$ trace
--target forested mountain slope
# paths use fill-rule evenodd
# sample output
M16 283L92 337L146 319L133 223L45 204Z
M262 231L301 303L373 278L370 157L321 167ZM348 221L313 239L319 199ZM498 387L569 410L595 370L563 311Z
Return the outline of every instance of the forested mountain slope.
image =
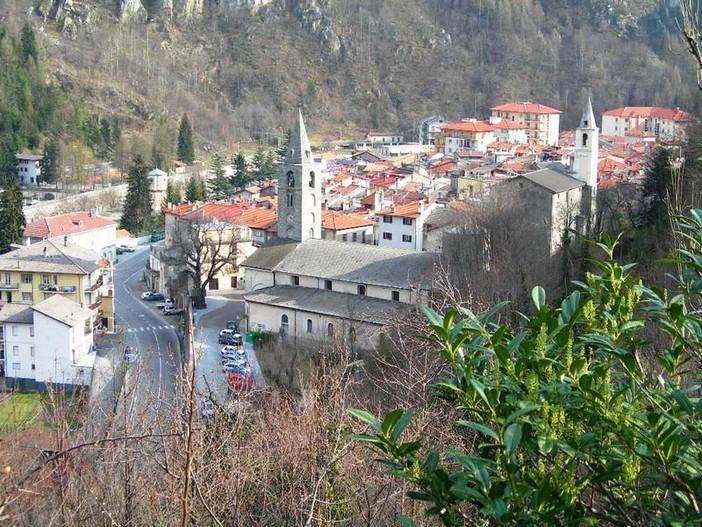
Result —
M6 3L3 24L15 35L27 19L38 33L47 66L47 77L64 86L68 104L78 104L87 115L118 116L126 129L156 131L155 142L170 143L179 116L188 111L201 146L209 143L214 150L284 126L298 102L304 103L312 129L329 138L350 137L366 127L400 130L410 137L419 118L439 112L449 119L486 116L491 106L510 100L534 100L562 110L564 127L574 126L586 91L591 90L596 113L620 105L678 106L696 114L700 104L693 68L676 31L674 1L578 0L311 0L238 1L190 0L45 0L41 3L18 0Z

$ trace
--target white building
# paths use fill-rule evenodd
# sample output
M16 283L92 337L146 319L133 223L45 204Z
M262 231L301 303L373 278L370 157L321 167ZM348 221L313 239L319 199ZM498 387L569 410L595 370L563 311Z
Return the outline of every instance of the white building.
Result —
M424 301L430 287L436 254L383 248L375 246L309 239L303 242L279 240L264 246L242 264L246 271L246 306L249 325L262 324L286 337L330 342L335 339L366 349L375 347L385 326L397 319L415 304Z
M22 242L25 246L45 240L51 240L61 244L67 243L94 251L106 259L115 262L116 231L117 225L114 221L90 212L80 211L46 218L29 223L25 227Z
M377 213L378 219L378 246L383 247L420 251L424 250L423 243L423 235L424 223L431 213L437 206L436 202L426 200L422 200L384 209Z
M558 144L560 120L561 111L549 107L538 103L524 102L510 102L508 103L491 108L491 116L501 118L527 127L528 143L532 144L549 145L554 146Z
M41 173L41 162L43 159L43 155L23 154L16 154L17 164L17 174L20 185L34 185L38 184Z
M646 134L653 134L659 140L664 140L680 138L684 132L684 126L693 118L689 113L676 109L656 107L624 107L605 111L602 115L602 134L623 137L635 131Z
M5 357L5 375L8 382L19 388L45 390L48 384L55 388L71 389L90 385L95 357L93 350L93 311L82 307L60 295L55 295L34 306L15 304L8 304L0 310L0 320L3 330L3 346Z
M440 115L432 115L422 120L419 125L418 130L418 140L421 145L433 145L435 137L440 133L441 125L445 123L444 117Z
M497 141L516 144L527 144L529 139L528 132L528 126L522 123L504 119L504 118L493 116L489 118L489 122L494 128L494 134Z

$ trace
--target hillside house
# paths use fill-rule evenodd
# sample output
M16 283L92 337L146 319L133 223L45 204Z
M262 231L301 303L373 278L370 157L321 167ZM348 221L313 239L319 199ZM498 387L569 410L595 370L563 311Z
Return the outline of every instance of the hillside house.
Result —
M421 200L387 208L377 213L378 221L378 246L384 247L419 251L423 251L423 230L425 220L437 206L436 202L428 200Z
M684 132L684 126L692 120L692 115L679 109L656 107L622 107L602 112L602 134L614 136L635 138L632 142L639 140L643 137L653 137L657 140L667 140L680 138ZM636 130L637 134L631 135Z
M21 186L30 185L38 185L41 175L41 165L44 156L40 155L26 154L16 154L17 163L16 167L18 180Z
M556 146L558 144L560 120L561 111L549 107L538 103L526 102L510 102L491 108L491 116L500 118L506 121L520 124L527 127L528 143L535 144Z

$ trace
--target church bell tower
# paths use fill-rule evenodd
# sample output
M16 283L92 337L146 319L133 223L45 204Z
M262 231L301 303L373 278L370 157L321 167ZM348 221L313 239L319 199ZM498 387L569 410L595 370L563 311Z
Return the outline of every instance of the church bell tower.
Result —
M314 161L302 114L299 108L297 121L292 131L290 142L286 157L279 167L278 182L278 237L301 241L311 238L321 238L321 166Z

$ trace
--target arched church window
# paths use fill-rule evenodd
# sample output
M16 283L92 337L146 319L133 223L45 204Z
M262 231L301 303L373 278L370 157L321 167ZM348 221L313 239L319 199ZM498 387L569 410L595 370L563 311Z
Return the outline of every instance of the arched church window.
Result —
M287 175L287 183L288 187L294 187L295 183L294 173L292 171L288 171L286 175Z
M295 153L294 149L290 149L289 153L289 157L292 158L294 158L294 151Z
M327 333L328 337L333 337L334 335L334 328L333 323L328 323L327 329Z
M584 133L583 136L583 147L587 146L588 136L588 134Z
M305 151L306 159L310 159L311 156L311 152L308 150Z
M313 329L313 322L311 319L307 319L306 324L306 329L307 333L312 333Z
M314 194L310 194L310 200L311 204L313 207L316 206L316 198Z
M288 196L288 207L293 207L293 200L294 196L292 194Z
M315 185L315 175L314 171L311 171L309 175L309 187L314 187Z
M316 217L313 211L312 213L311 211L310 216L312 224L314 224L316 219Z
M311 227L309 230L309 236L310 238L314 238L315 236L314 228Z

